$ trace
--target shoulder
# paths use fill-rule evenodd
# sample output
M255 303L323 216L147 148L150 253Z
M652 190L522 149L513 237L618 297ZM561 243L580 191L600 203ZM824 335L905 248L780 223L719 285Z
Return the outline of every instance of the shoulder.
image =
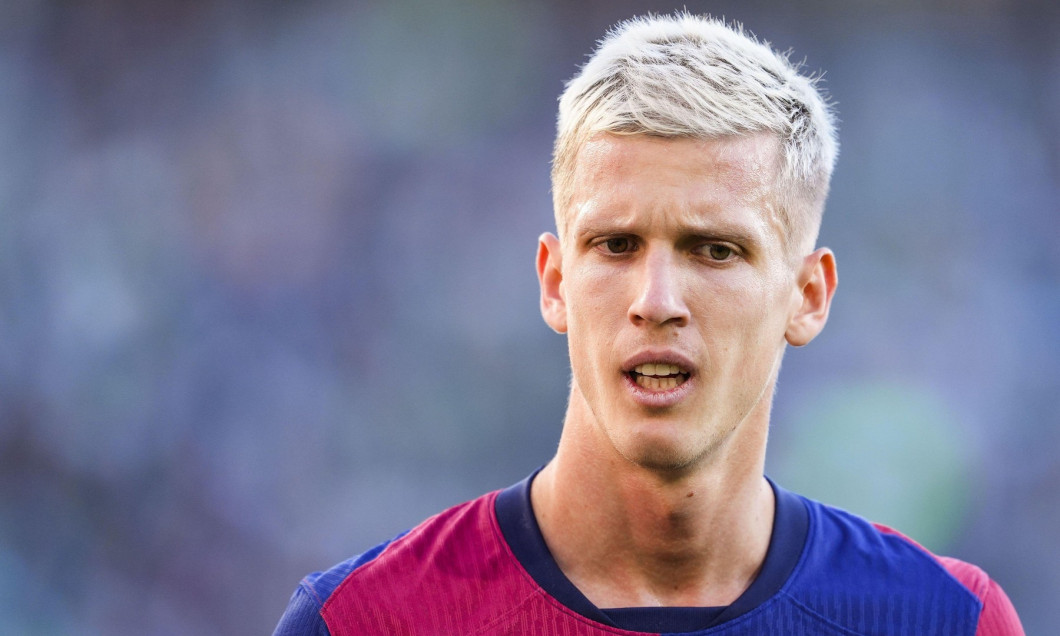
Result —
M276 634L406 633L436 620L438 608L444 608L448 621L463 612L461 620L474 622L510 606L511 596L526 578L501 536L493 509L496 492L450 508L426 520L411 530L358 556L343 562L323 573L316 573L303 579ZM285 624L310 624L320 631L280 631Z
M324 606L343 582L356 570L379 557L391 543L400 539L408 533L403 533L394 538L382 543L361 554L346 560L325 571L311 573L304 578L294 592L273 636L331 636L325 621L322 612Z
M943 633L976 636L1012 636L1024 634L1015 612L1001 588L980 568L957 559L935 555L901 533L880 524L874 524L848 512L807 499L811 527L797 579L803 584L792 589L793 593L814 609L837 603L846 607L849 614L868 613L875 617L890 616L895 620L927 625L943 622ZM867 616L854 616L856 621L869 620Z
M978 566L952 557L934 555L909 538L895 530L881 524L873 524L881 533L898 537L922 550L941 565L959 583L979 600L981 608L976 636L1022 636L1024 632L1016 610L1000 585Z

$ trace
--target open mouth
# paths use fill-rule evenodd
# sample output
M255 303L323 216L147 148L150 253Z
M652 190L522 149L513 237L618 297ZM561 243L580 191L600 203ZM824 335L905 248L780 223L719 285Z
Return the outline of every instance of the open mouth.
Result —
M689 379L690 374L674 364L662 363L647 363L638 365L628 372L629 375L637 385L648 390L661 391L673 389L681 385Z

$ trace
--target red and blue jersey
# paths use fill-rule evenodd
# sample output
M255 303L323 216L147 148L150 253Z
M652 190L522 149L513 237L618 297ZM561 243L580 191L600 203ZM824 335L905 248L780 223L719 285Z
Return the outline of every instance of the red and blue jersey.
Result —
M770 545L761 570L749 588L730 606L709 608L597 608L562 573L546 547L530 505L530 476L520 483L444 511L403 534L329 570L306 577L295 592L274 636L535 634L572 636L696 634L719 636L782 634L789 636L889 635L1004 636L1023 635L1017 615L1001 588L979 568L954 559L934 556L901 534L774 486L776 511Z

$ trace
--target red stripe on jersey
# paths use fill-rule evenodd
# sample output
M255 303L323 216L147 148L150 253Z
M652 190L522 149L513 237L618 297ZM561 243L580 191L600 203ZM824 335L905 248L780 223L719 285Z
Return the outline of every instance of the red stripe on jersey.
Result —
M493 512L496 492L438 514L387 546L377 558L352 572L327 600L320 612L333 636L376 634L468 634L472 633L553 634L568 636L630 635L634 632L600 626L577 614L546 594L520 565L503 538Z

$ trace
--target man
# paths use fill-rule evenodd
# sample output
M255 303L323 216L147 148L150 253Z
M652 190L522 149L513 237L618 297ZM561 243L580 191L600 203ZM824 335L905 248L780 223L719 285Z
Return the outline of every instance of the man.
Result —
M552 175L557 232L540 237L537 258L542 314L549 327L567 335L572 369L570 397L557 456L522 483L443 512L395 539L301 583L276 634L858 634L1021 635L1020 623L1004 592L977 567L932 555L896 532L787 492L764 478L764 458L772 397L785 347L807 345L824 327L837 280L834 254L814 246L836 152L833 117L811 80L764 45L717 21L682 15L626 21L611 32L562 96Z

